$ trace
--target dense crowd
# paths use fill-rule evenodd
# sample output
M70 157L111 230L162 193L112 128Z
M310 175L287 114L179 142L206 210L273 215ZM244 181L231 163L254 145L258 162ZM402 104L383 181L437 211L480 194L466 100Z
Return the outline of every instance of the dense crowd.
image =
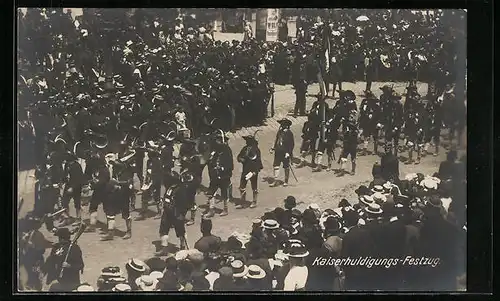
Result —
M54 251L44 264L43 253L43 236L36 228L31 235L38 237L33 246L38 255L40 269L48 274L47 281L52 292L72 289L80 291L210 291L277 290L292 291L307 290L455 290L464 285L465 270L466 204L465 154L457 161L457 152L451 151L436 173L429 177L419 173L406 175L400 180L398 168L388 164L385 157L373 166L373 181L367 186L362 185L355 191L358 196L350 200L342 199L338 208L321 208L316 204L311 204L303 211L296 209L299 201L292 196L285 198L283 205L254 220L249 234L236 233L224 241L212 233L212 220L204 218L200 225L201 236L191 248L172 252L167 258L153 257L147 260L131 259L122 267L104 267L97 284L80 283L80 272L84 270L83 261L66 259L76 272L62 283L54 280L54 270L44 270L56 258ZM34 289L36 281L21 273L21 285L26 289ZM29 218L21 222L21 233L28 233L37 221ZM61 241L70 239L71 233L67 228L61 228L56 234ZM21 261L27 269L29 262Z
M435 85L437 90L442 91L445 85L453 83L461 78L465 82L465 65L458 67L465 54L460 52L465 42L465 35L460 30L464 23L465 12L455 11L446 15L441 10L411 12L410 10L366 10L348 9L335 11L331 14L323 17L323 21L319 23L316 16L302 16L297 19L297 44L305 44L321 36L317 31L323 24L327 24L331 30L331 83L346 81L407 81L416 79ZM281 75L275 77L277 84L291 83L285 79L291 79L292 70L291 66L293 50L286 44L278 44L275 57L275 72ZM312 67L307 77L310 82L316 80L316 67L314 63L315 57L310 55L307 59ZM303 52L309 55L312 51Z
M85 9L83 14L74 20L60 9L27 9L26 15L19 13L18 100L21 137L28 142L31 131L38 137L34 147L40 150L42 135L36 133L54 134L52 139L66 130L60 127L64 118L70 133L64 138L70 143L82 139L81 127L91 126L95 131L106 134L110 140L122 140L115 136L145 122L176 121L180 130L189 129L191 136L199 136L210 126L230 131L237 126L262 123L266 115L272 89L265 68L266 44L255 40L226 42L214 41L210 29L201 24L193 24L193 18L172 17L175 21L165 21L161 15L139 14L140 10L130 17L125 11L104 9L91 12ZM26 155L27 159L34 156Z
M19 97L21 138L34 135L34 148L29 139L21 139L21 150L34 150L34 154L21 154L20 163L34 156L37 162L35 208L20 224L21 242L21 267L20 286L26 290L42 290L42 279L51 291L130 291L347 290L456 289L456 278L464 274L465 214L465 156L458 161L456 152L452 150L435 175L411 174L400 180L397 152L403 124L411 164L413 151L417 149L417 163L426 152L432 138L438 155L442 123L450 127L449 139L451 144L456 125L461 138L465 117L461 109L462 101L456 71L459 59L456 31L450 31L442 13L400 17L393 13L349 11L308 25L308 19L299 20L296 41L265 43L254 40L246 23L244 41L215 42L209 25L199 23L194 16L178 16L176 11L166 10L160 15L147 10L87 10L75 20L61 10L29 9L25 17L20 14ZM324 81L339 86L340 99L332 110L325 108L329 128L318 148L313 142L321 136L320 94L310 111L302 133L301 160L311 151L320 171L323 151L327 151L330 170L341 120L343 124L343 150L339 161L342 170L350 153L354 175L359 134L364 130L364 153L372 135L376 155L379 130L384 126L386 154L373 167L373 182L356 190L357 199L340 201L339 208L321 210L316 203L301 212L293 195L287 198L282 206L254 220L250 234L236 234L224 241L212 234L216 190L220 189L225 206L221 216L228 214L227 204L234 159L223 130L263 122L273 90L271 83L293 83L297 96L296 114L305 115L307 85L313 82L322 62L320 55L325 48L326 35L330 36L329 72ZM81 284L80 275L84 268L81 250L75 242L87 227L95 227L98 206L102 201L109 231L103 240L113 239L115 216L121 211L127 227L126 239L131 237L130 205L135 204L134 173L140 178L143 209L147 209L149 196L157 202L163 250L148 260L130 259L125 268L105 267L96 285ZM183 225L187 209L196 212L194 197L205 163L210 175L209 209L200 226L202 237L189 249ZM244 137L247 143L237 160L244 165L240 190L243 200L248 179L252 179L252 208L256 206L258 173L263 167L254 135ZM274 186L278 185L278 173L282 162L287 186L294 143L289 119L282 119L274 147ZM78 229L54 228L52 217L62 213L62 219L69 221L68 206L72 197L80 220L82 188L88 184L93 191L89 207L90 225L77 221ZM386 84L379 102L370 90L373 80L409 80L404 107L400 96ZM356 124L357 109L355 92L342 90L341 82L356 80L362 76L367 85L360 113L360 133ZM47 242L39 230L42 223L60 239L46 260L43 255ZM173 226L181 242L181 250L161 259L167 247L168 233ZM434 83L435 90L428 93L425 108L414 84L423 78ZM173 157L173 141L182 142L178 158ZM181 173L174 177L174 160L180 160ZM143 169L144 153L148 153L147 165ZM78 160L86 160L85 173ZM167 190L160 198L162 184Z
M61 119L72 119L64 124L90 123L110 138L117 135L114 125L122 131L149 121L162 119L178 121L196 137L210 126L230 131L240 126L261 124L265 119L273 91L271 83L284 84L292 83L298 90L304 78L306 85L316 81L318 49L322 47L322 32L328 32L331 38L330 67L325 81L341 89L343 81L365 80L369 91L372 81L428 81L438 91L431 96L438 96L447 84L452 84L462 77L458 65L463 54L459 50L465 37L455 28L463 16L457 11L454 24L440 11L413 13L405 10L397 11L377 10L369 11L347 10L335 11L321 22L314 22L311 17L298 18L296 40L265 43L252 38L229 42L214 41L211 26L191 16L179 16L177 10L130 10L83 9L84 13L73 20L70 12L63 13L62 9L33 9L18 13L19 34L18 49L18 101L21 139L28 145L22 149L32 149L32 132L60 134ZM83 136L73 128L70 140L77 141ZM454 92L461 98L461 86L459 82ZM88 121L84 111L89 112L96 120ZM24 155L27 159L34 156Z

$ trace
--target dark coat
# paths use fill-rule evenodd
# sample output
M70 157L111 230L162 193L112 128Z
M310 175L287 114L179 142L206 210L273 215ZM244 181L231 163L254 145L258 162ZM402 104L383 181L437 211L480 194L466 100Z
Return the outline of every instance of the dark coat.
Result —
M281 128L277 133L276 140L274 144L274 150L277 152L288 153L292 155L294 147L294 136L291 130L283 131Z
M69 268L65 268L62 274L59 278L62 267L62 263L63 263L68 251L70 243L68 242L62 242L55 245L45 263L45 267L44 269L47 274L47 284L51 283L54 280L58 280L66 289L71 290L80 284L80 273L83 273L84 266L81 249L78 245L74 244L69 252L66 262L71 265Z
M246 174L252 172L256 173L261 171L263 168L262 160L261 156L261 152L257 145L252 145L254 146L245 145L240 152L237 157L237 161L243 164L242 174ZM246 155L250 148L254 148L257 155L257 158L253 160L247 159Z

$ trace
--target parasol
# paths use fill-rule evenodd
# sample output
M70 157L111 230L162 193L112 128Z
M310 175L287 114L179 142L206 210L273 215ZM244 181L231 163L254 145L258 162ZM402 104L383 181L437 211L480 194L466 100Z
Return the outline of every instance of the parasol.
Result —
M356 21L360 21L365 22L363 21L367 21L370 19L366 16L358 16L360 17L356 18Z

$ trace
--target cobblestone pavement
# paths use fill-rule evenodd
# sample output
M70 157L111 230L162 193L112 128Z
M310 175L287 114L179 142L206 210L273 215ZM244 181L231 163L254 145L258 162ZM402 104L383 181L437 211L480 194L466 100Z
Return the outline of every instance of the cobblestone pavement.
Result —
M269 187L263 179L272 176L272 155L268 152L273 143L278 126L277 121L286 116L293 122L291 129L295 136L295 156L297 156L300 143L300 133L305 117L294 118L286 115L293 107L295 99L294 90L289 86L276 86L275 99L275 116L268 119L266 125L259 127L245 128L231 134L229 143L235 154L244 146L244 141L240 136L252 133L258 128L262 130L258 136L259 143L262 153L264 169L260 174L259 189L260 190L258 208L236 210L233 204L229 204L229 215L225 217L215 217L213 221L214 225L214 234L226 238L234 232L247 233L250 227L251 220L262 215L267 209L282 205L283 199L290 195L295 196L300 204L298 209L304 209L309 203L317 203L321 208L337 206L340 199L344 197L353 201L354 190L359 184L370 182L372 165L379 158L374 155L363 156L358 158L356 175L339 177L335 173L326 171L313 173L309 167L294 169L298 182L291 177L288 187ZM123 240L119 237L109 242L100 242L98 232L82 235L78 243L81 247L84 255L85 269L81 279L95 285L101 269L108 265L118 265L122 267L130 257L146 259L152 257L155 250L155 244L159 239L158 231L160 221L149 218L143 221L133 222L133 237L129 240ZM30 176L33 171L18 173L18 187L20 195L24 197L25 201L20 214L22 216L33 207L33 180ZM426 174L434 173L445 156L444 150L439 157L426 156L419 165L400 165L401 175L416 171ZM191 247L200 236L199 227L200 216L198 212L196 224L187 228L187 238ZM236 162L232 180L234 197L239 198L237 187L241 173L241 164ZM345 83L343 88L353 90L357 95L361 95L365 83ZM125 230L125 222L118 216L117 221L117 236L124 234L119 230ZM317 85L310 85L308 95L316 95L319 90ZM383 83L374 83L372 89L378 96ZM406 86L402 83L393 85L396 91L403 93ZM426 95L427 84L419 84L419 94ZM200 193L197 197L197 205L205 203L206 197ZM177 245L178 241L172 230L170 238L172 244ZM99 220L105 225L105 216L100 207ZM49 240L57 240L42 227L43 232ZM314 100L314 96L307 96L308 109ZM208 176L205 170L203 185L208 187ZM327 101L333 106L334 98ZM341 149L336 149L336 154L338 157ZM156 211L155 206L150 206L151 210ZM83 216L88 219L88 212ZM136 201L138 208L140 198ZM358 96L358 104L362 98ZM217 204L221 209L223 204ZM136 217L135 211L131 216Z

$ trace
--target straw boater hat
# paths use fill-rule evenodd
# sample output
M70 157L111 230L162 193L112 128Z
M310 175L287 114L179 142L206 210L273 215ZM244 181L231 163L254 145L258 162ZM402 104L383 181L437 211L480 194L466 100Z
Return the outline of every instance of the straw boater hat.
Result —
M383 193L384 193L384 187L381 185L375 185L372 190L373 193L378 193L376 192Z
M125 283L119 283L111 290L114 292L123 292L132 291L132 290L131 286Z
M148 275L154 279L158 279L162 278L164 274L162 272L158 271L154 271L152 272Z
M95 290L91 285L85 284L81 284L83 285L78 286L76 290L74 291L79 292L94 292Z
M138 259L132 258L133 259L129 259L126 266L138 272L145 272L146 270L146 266L144 262Z
M368 206L374 203L374 199L373 196L369 195L359 196L359 201L365 205Z
M268 229L270 230L277 229L279 228L279 224L276 220L268 219L264 221L263 226L264 229Z
M374 215L378 215L383 213L383 211L380 205L375 203L373 203L371 204L365 208L365 211L370 214Z
M434 190L438 188L438 184L440 184L432 178L427 178L422 181L421 181L420 185L425 188Z
M256 265L251 265L248 267L248 271L247 278L252 279L262 279L266 277L266 272L260 266Z
M386 202L387 200L386 196L383 194L379 192L377 192L372 196L374 201L379 204L382 203Z
M248 267L244 265L242 261L240 260L236 260L231 263L231 267L233 272L233 277L236 278L241 278L247 275L248 273Z
M143 275L135 280L135 284L143 291L154 291L159 280L152 277L149 275Z
M303 258L309 255L309 253L306 247L303 243L295 242L291 244L290 245L285 251L285 253L289 256L287 257L296 258Z

